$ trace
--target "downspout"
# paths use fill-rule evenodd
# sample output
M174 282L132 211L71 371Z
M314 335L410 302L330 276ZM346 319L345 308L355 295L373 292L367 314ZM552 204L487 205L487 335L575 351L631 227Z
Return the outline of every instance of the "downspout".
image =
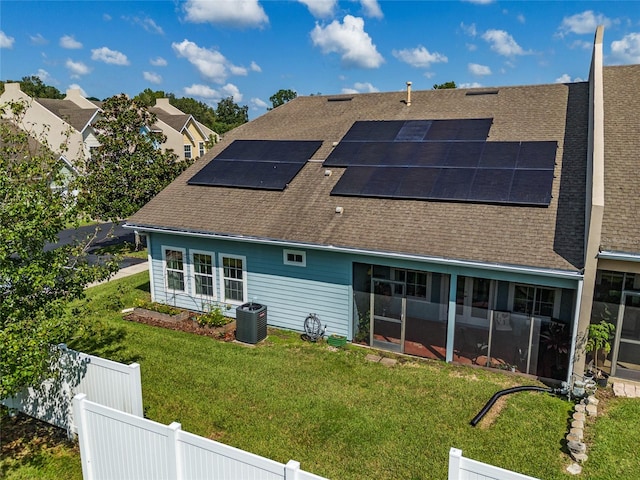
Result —
M604 96L603 81L603 38L604 26L598 26L596 30L589 81L589 132L587 167L587 197L586 237L583 287L580 302L578 328L575 338L580 344L576 346L573 367L573 371L579 374L583 374L585 369L585 358L584 345L590 321L601 237L604 206Z

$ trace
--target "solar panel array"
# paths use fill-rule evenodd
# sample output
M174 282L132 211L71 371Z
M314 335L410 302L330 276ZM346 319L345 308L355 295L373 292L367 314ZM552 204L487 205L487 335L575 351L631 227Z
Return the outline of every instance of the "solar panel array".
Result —
M322 141L243 140L235 140L188 181L189 185L217 186L274 190L284 190L302 168L307 161L317 150L321 145Z
M492 119L465 119L461 120L431 120L356 122L324 162L325 167L348 167L332 191L332 195L431 200L437 200L546 206L550 204L557 145L556 141L498 142L486 142Z

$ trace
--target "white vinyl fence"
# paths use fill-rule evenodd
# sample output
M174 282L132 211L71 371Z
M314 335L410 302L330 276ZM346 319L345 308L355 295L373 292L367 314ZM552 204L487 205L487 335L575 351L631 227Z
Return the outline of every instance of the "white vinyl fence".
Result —
M327 480L322 477L301 470L298 462L291 460L286 465L227 445L182 431L180 424L175 422L168 426L91 402L84 394L77 394L73 400L74 419L76 419L84 480L143 480L148 479L187 480L210 479L255 480Z
M39 387L31 387L15 397L2 400L2 404L10 408L16 409L30 416L64 429L71 433L75 433L74 419L72 409L72 398L79 393L84 393L92 401L141 417L143 416L143 410L140 367L137 363L127 365L72 350L62 344L54 348L59 349L58 363L53 368L54 373L53 378L45 380Z
M539 480L535 478L525 475L473 460L462 456L462 451L451 447L449 457L449 463L448 480Z

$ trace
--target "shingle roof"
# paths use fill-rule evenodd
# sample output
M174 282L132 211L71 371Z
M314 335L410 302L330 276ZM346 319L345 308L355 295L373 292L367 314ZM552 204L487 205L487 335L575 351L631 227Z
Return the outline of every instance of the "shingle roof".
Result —
M640 109L640 65L605 67L603 72L604 88L604 119L605 189L605 197L601 244L602 250L632 253L640 253L640 124L638 120Z
M155 114L157 118L178 132L182 132L191 116L187 114L174 115L168 113L164 110L160 108L156 107L152 107L148 110Z
M504 87L496 94L466 96L464 90L413 91L411 107L405 104L406 92L362 94L346 97L309 96L297 98L226 134L224 139L130 219L132 225L223 234L429 256L576 271L582 267L584 229L588 115L588 83L575 83L520 87ZM476 118L494 118L488 141L558 141L558 147L551 203L548 208L464 203L331 196L330 192L346 169L332 168L332 176L325 176L322 162L356 120L386 120ZM212 158L235 139L323 140L322 146L283 192L186 185L187 181ZM336 206L344 207L344 214L335 214Z
M42 98L37 98L36 101L60 118L64 120L78 131L82 131L93 117L98 110L98 106L94 109L90 108L81 108L73 102L69 100L52 99Z

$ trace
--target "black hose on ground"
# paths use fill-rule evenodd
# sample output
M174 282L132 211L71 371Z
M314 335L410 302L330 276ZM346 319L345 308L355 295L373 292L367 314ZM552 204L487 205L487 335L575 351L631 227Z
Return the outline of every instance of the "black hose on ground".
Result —
M518 386L499 391L494 394L477 415L471 420L470 425L475 427L497 400L501 396L522 391L538 391L555 394L565 394L567 390L560 388L554 388L531 386Z

